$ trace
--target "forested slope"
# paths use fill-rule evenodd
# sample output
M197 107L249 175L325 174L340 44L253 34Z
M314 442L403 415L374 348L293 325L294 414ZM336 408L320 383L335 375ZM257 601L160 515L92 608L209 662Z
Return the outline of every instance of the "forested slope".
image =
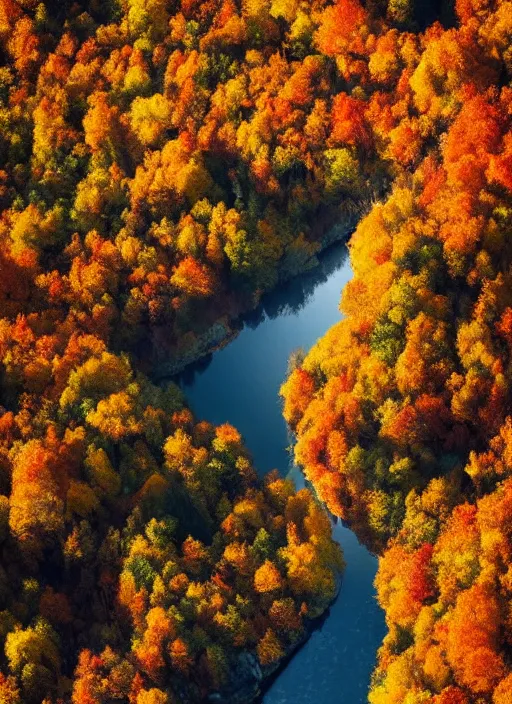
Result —
M249 307L280 278L299 272L319 249L331 224L350 219L385 184L385 170L374 150L362 100L338 92L346 81L339 75L329 44L332 31L323 13L325 3L245 3L240 7L230 1L172 3L165 0L121 0L108 3L43 3L3 0L0 12L0 33L5 59L1 75L1 233L4 276L0 293L12 312L50 306L60 311L72 310L76 324L106 338L114 327L116 348L169 357L177 345L194 347L196 333L223 316L232 316ZM323 22L325 51L320 53L312 36ZM358 80L356 67L346 67L346 80Z
M330 535L330 522L308 491L297 492L277 475L259 481L236 429L194 421L175 386L162 392L140 373L140 361L179 342L193 348L195 327L250 306L279 275L296 273L320 246L327 226L340 214L354 212L363 191L357 149L341 151L343 172L325 170L322 141L300 142L316 89L327 99L329 86L320 57L309 63L310 43L295 60L281 57L281 44L290 27L257 7L241 13L234 5L193 3L181 8L167 2L90 3L0 1L1 80L0 131L0 465L1 547L0 576L1 702L89 704L116 700L152 704L199 700L212 692L237 687L240 657L249 655L251 667L270 671L304 635L310 619L322 613L334 596L342 558ZM302 65L306 65L288 99L277 97ZM339 207L341 192L353 193L355 205Z
M454 704L510 702L512 696L510 596L510 485L512 297L510 229L512 212L510 48L512 5L506 2L456 2L457 24L449 30L435 24L417 37L414 56L398 83L402 103L389 109L404 140L402 156L408 153L410 168L398 170L390 196L376 204L359 225L349 245L354 276L343 292L341 309L346 317L322 338L283 385L285 416L297 434L296 458L326 504L336 514L348 520L373 548L383 554L376 582L380 601L386 611L389 633L382 648L370 698L371 704L417 703Z
M285 416L298 435L296 457L330 509L350 522L374 548L384 552L377 588L390 625L371 696L372 703L504 704L510 697L508 449L510 430L509 352L512 321L510 293L511 63L512 4L503 1L465 0L428 7L419 2L261 0L58 2L0 0L0 516L0 638L2 642L0 700L11 703L162 704L198 699L227 684L238 654L251 652L263 668L277 663L300 636L307 618L323 612L333 594L341 557L330 538L329 523L309 492L298 492L275 476L259 482L236 429L194 421L176 389L156 389L140 371L154 360L194 346L204 328L250 307L282 277L298 273L325 243L329 228L372 208L351 241L354 278L342 297L346 318L326 335L284 385Z

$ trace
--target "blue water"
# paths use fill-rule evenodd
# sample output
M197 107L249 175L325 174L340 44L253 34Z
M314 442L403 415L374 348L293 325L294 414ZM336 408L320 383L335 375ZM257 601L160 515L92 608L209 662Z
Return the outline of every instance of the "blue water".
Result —
M284 475L291 473L300 485L302 478L290 465L287 428L282 416L278 390L286 375L288 359L291 352L302 347L307 351L329 327L341 318L338 306L341 290L352 275L345 246L340 244L321 255L320 266L313 271L290 282L268 296L258 310L247 319L238 337L226 347L182 374L180 382L197 417L217 424L229 422L238 428L254 458L255 465L261 473L276 468ZM264 704L364 704L378 648L385 633L383 613L377 605L373 583L378 561L359 542L350 530L338 523L332 533L342 546L347 564L340 593L321 629L317 630L274 682L264 697Z

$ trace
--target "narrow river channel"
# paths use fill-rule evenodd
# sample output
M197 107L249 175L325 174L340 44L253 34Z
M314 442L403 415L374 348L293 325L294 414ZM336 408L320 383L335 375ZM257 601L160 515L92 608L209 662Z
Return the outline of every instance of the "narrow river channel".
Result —
M243 329L234 341L205 360L188 369L181 375L180 383L196 416L216 424L230 422L240 430L261 474L276 467L284 476L290 472L300 482L302 478L296 468L291 468L286 425L282 416L278 390L285 377L290 353L300 347L307 351L330 326L340 319L339 302L341 289L352 276L345 245L338 243L320 256L320 267L287 283L266 297L262 305L247 318ZM377 559L367 551L348 528L338 524L334 528L334 536L342 546L347 564L339 596L325 621L276 679L264 696L264 704L364 704L377 651L385 632L383 613L377 605L373 583L377 565Z

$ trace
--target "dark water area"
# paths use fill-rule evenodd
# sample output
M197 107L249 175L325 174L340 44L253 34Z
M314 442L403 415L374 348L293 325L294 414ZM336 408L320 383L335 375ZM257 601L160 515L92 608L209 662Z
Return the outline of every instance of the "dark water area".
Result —
M285 379L290 353L301 347L306 351L341 317L338 307L341 289L351 276L346 247L341 243L335 245L321 255L320 266L301 276L290 281L265 297L261 305L244 319L244 327L237 337L225 347L188 368L178 379L193 410L199 418L218 424L230 422L241 432L260 474L275 468L286 475L289 461L287 427L282 416L279 389Z
M307 351L341 316L338 307L341 289L352 276L345 244L337 244L321 255L319 267L287 283L265 298L259 308L245 319L242 331L229 345L184 372L179 381L196 416L216 424L230 422L241 432L260 474L276 467L282 475L290 474L299 486L303 486L303 477L297 469L290 466L289 439L278 393L286 374L289 355L300 347ZM367 551L347 527L338 522L333 529L334 538L341 544L347 564L339 596L326 619L271 685L263 700L265 704L364 704L378 648L385 633L383 613L377 605L373 583L377 567L377 559Z

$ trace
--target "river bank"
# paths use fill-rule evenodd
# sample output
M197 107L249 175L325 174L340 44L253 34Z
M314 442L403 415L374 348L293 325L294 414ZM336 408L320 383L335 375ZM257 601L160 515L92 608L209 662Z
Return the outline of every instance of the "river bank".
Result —
M263 702L266 694L279 676L308 641L311 636L317 629L321 629L326 620L329 616L331 608L339 594L342 582L342 575L338 575L335 593L330 605L320 616L305 621L304 630L295 642L289 645L283 658L273 664L264 667L260 665L255 651L245 651L241 653L236 664L232 669L228 678L229 685L208 697L209 704L250 704Z
M278 396L279 389L286 376L289 356L297 348L309 349L328 328L340 319L338 304L341 290L352 276L345 244L337 243L320 254L318 267L290 280L274 291L264 296L256 310L244 316L242 328L232 341L208 357L189 367L177 377L195 415L217 425L228 422L236 426L253 456L255 466L261 475L276 467L283 477L290 472L289 437ZM322 622L309 630L303 642L291 652L286 665L269 674L259 686L264 704L330 704L341 701L350 704L365 704L377 650L385 633L384 616L376 601L373 581L377 568L377 560L357 539L348 528L337 521L333 526L333 534L342 547L346 565L341 582L339 596L331 605ZM228 704L238 704L234 699Z
M153 362L150 375L156 382L179 375L192 365L211 354L221 349L233 341L243 328L245 317L260 306L263 295L267 295L272 292L263 292L255 297L241 310L234 316L225 315L217 319L203 331L191 337L186 335L173 347L168 350L166 359ZM333 245L337 243L347 241L360 216L346 216L345 221L336 223L327 230L320 242L318 250L308 259L304 262L300 269L291 271L285 265L279 270L277 288L291 280L303 275L319 266L319 256Z

